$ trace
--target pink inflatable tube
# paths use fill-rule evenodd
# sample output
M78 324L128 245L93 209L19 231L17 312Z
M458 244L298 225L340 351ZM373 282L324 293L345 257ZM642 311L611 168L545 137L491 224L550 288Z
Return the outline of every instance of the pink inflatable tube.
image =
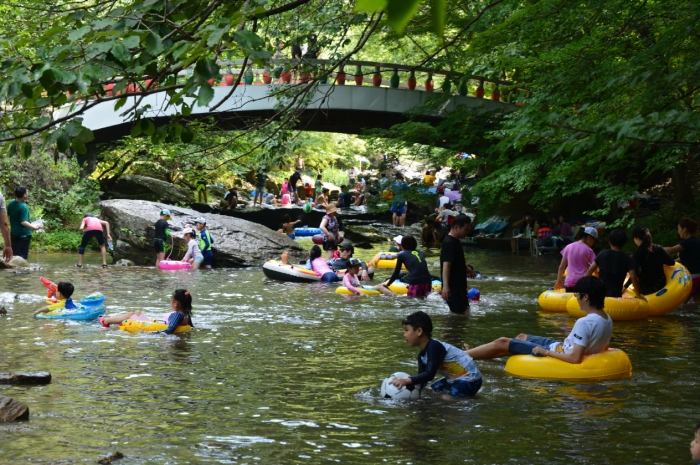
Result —
M170 260L163 260L158 263L158 268L162 270L187 270L192 268L191 264L187 262L176 261Z

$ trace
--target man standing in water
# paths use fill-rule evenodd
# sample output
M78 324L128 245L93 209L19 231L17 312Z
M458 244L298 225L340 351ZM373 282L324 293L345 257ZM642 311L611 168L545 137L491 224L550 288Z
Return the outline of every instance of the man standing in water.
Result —
M15 189L15 200L12 200L7 206L7 213L9 217L11 229L11 245L13 253L27 260L32 236L32 231L41 229L42 225L40 224L35 225L30 223L30 213L26 203L28 196L28 189L24 186L20 186Z
M466 314L469 309L467 290L467 276L475 277L474 271L467 268L460 239L466 237L471 229L471 218L466 215L458 215L454 220L449 234L443 239L440 257L442 288L441 295L448 305L452 313Z
M7 219L6 209L6 205L4 196L0 192L0 231L1 231L4 243L3 255L3 259L7 262L13 257L13 253L11 245L11 239L9 225Z

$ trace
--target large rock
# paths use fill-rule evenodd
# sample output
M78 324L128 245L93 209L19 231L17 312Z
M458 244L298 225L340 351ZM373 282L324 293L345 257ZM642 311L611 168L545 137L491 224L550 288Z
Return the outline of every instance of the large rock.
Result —
M30 385L46 384L50 383L52 377L49 372L15 372L11 373L0 373L0 384Z
M32 266L25 259L19 256L14 256L9 262L5 262L4 260L0 259L0 268L20 268Z
M214 267L235 267L260 266L269 259L274 258L279 259L283 251L288 251L291 259L298 261L307 257L307 252L286 236L261 225L237 218L213 214L200 213L195 210L146 201L113 199L101 202L101 217L110 223L115 243L114 260L128 259L142 265L152 265L155 259L154 246L154 224L158 220L161 209L166 208L170 210L172 218L170 230L173 234L174 247L173 258L178 259L183 256L186 242L180 237L186 224L194 225L194 219L202 215L207 221L207 226L214 240Z
M182 204L189 205L193 200L193 193L189 190L161 180L144 176L136 175L123 175L115 180L103 183L101 186L104 192L102 198L107 199L132 199L145 200L168 203L169 204Z
M0 421L10 421L25 420L29 418L29 408L24 404L15 400L8 396L0 395Z

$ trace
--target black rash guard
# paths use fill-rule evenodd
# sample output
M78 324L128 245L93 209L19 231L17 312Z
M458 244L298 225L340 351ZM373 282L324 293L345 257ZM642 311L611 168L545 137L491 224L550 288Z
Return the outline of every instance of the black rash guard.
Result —
M388 287L398 278L404 263L409 273L407 277L401 280L409 285L428 283L432 283L432 278L428 270L427 263L423 252L416 250L411 251L405 250L396 254L397 262L394 272L387 283Z

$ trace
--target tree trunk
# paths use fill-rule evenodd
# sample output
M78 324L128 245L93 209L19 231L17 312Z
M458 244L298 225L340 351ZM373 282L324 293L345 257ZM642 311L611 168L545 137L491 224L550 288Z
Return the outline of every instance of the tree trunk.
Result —
M695 201L691 176L689 172L689 163L686 161L675 166L672 171L672 178L674 190L674 199L675 211L683 213L693 211L695 207Z
M87 153L82 155L80 154L76 154L79 165L81 167L80 180L84 179L88 177L95 171L97 162L97 148L96 144L87 144Z

